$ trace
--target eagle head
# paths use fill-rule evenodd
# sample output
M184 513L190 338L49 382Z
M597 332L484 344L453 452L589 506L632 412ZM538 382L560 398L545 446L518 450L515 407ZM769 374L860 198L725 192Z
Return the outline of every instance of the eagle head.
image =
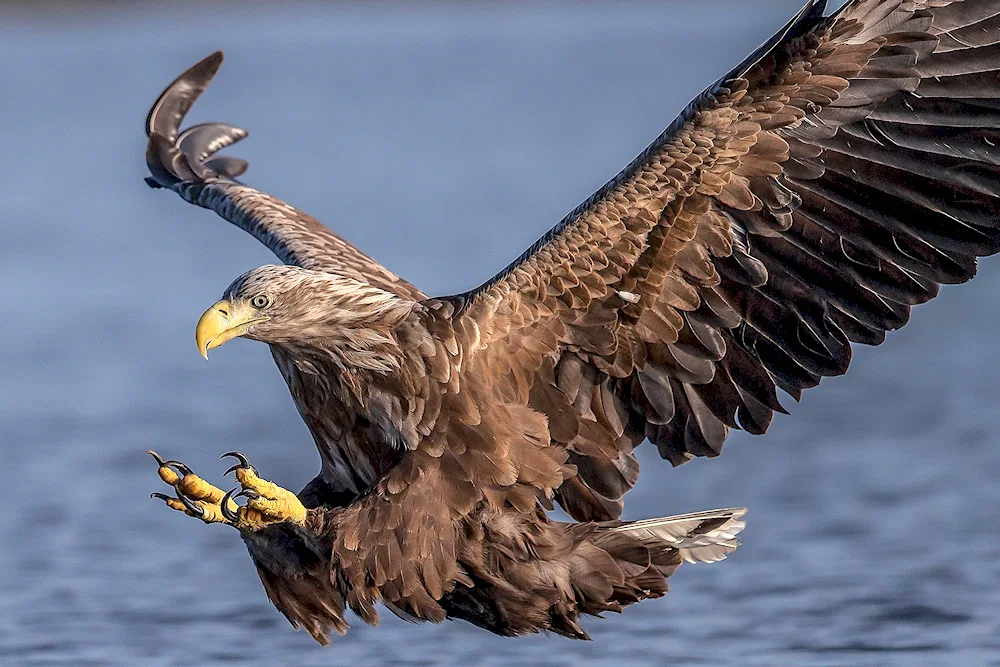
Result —
M378 361L396 341L392 331L409 313L415 303L361 281L343 275L284 265L268 265L251 270L238 278L227 288L222 299L205 311L197 324L196 341L199 350L206 359L209 351L238 336L293 349L320 349L349 367L365 367L383 371L386 360Z

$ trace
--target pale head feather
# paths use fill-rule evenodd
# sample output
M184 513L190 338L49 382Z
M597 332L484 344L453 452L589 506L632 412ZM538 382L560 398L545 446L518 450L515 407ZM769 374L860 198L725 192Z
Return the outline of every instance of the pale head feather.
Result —
M394 330L412 310L414 302L347 276L282 265L268 265L247 272L231 284L224 297L230 300L251 300L260 295L266 296L270 303L259 312L268 319L252 326L246 337L286 348L291 354L324 355L345 368L358 368L386 372L398 368L400 355Z

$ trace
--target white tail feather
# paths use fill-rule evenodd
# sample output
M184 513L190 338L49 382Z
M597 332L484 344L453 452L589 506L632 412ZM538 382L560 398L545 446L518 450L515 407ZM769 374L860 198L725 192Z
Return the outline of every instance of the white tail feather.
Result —
M687 562L715 562L724 559L741 544L735 537L745 526L745 522L741 520L747 511L747 508L729 508L660 518L629 522L613 529L617 532L626 532L645 540L661 541L674 548L678 549L683 560Z

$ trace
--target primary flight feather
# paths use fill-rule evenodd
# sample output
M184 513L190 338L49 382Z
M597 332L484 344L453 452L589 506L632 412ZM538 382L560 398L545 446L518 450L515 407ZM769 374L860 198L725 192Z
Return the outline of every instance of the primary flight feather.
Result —
M505 636L545 630L585 639L578 616L616 610L666 591L666 579L684 561L716 561L735 549L745 509L730 509L638 522L619 522L624 496L638 478L634 448L647 439L675 466L697 456L718 456L730 427L763 434L780 405L777 388L792 396L848 369L852 343L878 344L907 321L911 306L934 298L941 284L970 280L978 257L1000 251L1000 3L995 0L855 0L827 17L824 2L811 2L765 45L703 93L635 160L492 280L464 294L430 299L305 213L237 181L248 165L216 152L247 136L240 128L214 122L180 131L181 121L223 62L218 52L186 71L158 98L147 119L149 183L216 212L264 242L285 265L260 267L238 278L197 324L197 343L202 354L238 335L267 343L322 457L322 472L297 495L264 480L242 455L234 468L242 491L225 494L178 462L159 459L159 474L176 492L162 498L174 509L240 529L272 603L321 642L346 629L345 607L374 623L378 601L405 618L436 621L458 617ZM556 522L545 514L556 502L579 523Z

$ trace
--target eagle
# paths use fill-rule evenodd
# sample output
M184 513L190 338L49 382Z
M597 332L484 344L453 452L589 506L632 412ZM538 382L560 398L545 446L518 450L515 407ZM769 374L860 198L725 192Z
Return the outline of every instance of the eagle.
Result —
M639 156L492 279L462 294L429 297L299 209L239 182L247 162L217 153L248 135L235 125L207 123L180 130L184 117L219 69L223 54L215 52L180 75L155 102L146 120L148 183L214 212L263 242L281 261L238 277L197 323L196 344L203 355L237 336L266 343L320 452L322 471L297 494L263 478L244 455L232 451L237 487L225 493L182 463L151 453L171 494L154 493L175 511L239 530L271 601L288 619L322 643L347 631L346 611L377 624L379 603L404 619L437 622L457 618L504 636L546 631L586 640L580 620L665 594L668 579L683 562L718 562L737 547L745 509L736 508L639 521L621 521L623 499L639 477L635 448L648 440L671 465L720 454L730 428L762 435L781 406L778 390L798 401L803 390L848 370L853 344L877 345L908 320L911 307L936 297L940 285L966 282L975 274L977 257L1000 252L1000 4L994 0L854 0L828 15L823 0L813 0L758 50L699 95ZM573 521L551 517L558 505Z

